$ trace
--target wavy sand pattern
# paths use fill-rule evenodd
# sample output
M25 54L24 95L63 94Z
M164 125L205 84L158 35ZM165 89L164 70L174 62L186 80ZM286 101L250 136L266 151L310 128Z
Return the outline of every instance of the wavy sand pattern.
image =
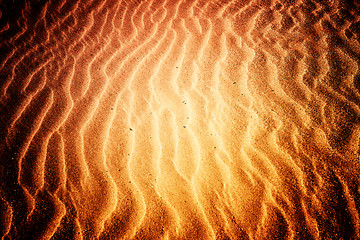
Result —
M0 2L0 209L0 235L3 239L360 239L359 136L360 132L360 5L354 1L289 0L149 0L19 1L5 0Z

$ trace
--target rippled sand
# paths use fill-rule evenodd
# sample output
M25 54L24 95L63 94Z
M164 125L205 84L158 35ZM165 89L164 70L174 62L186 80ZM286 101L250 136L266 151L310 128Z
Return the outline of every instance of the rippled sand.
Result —
M0 1L0 239L360 239L359 137L360 131L360 5L354 1L289 0L285 1L257 0L190 0L22 1Z

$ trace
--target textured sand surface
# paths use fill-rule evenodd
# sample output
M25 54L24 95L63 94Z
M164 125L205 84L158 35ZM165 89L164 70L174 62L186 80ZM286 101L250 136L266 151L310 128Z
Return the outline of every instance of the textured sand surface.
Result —
M360 4L355 1L297 0L276 1L272 0L68 0L21 1L3 0L0 5L0 237L4 239L348 239L360 239L359 137L360 133Z

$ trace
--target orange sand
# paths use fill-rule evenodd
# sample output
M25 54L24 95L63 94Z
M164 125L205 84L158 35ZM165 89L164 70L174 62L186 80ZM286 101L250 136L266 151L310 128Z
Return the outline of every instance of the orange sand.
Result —
M258 0L160 0L53 1L18 3L6 0L0 3L0 132L0 239L360 239L359 139L360 135L360 5L333 1L300 0L288 1Z

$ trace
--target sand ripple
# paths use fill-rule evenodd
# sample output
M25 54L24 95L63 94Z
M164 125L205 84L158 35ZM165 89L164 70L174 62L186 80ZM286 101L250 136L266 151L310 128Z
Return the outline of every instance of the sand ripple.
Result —
M360 135L360 6L356 1L272 0L219 0L73 1L4 1L0 3L0 206L0 239L360 239L359 139Z

